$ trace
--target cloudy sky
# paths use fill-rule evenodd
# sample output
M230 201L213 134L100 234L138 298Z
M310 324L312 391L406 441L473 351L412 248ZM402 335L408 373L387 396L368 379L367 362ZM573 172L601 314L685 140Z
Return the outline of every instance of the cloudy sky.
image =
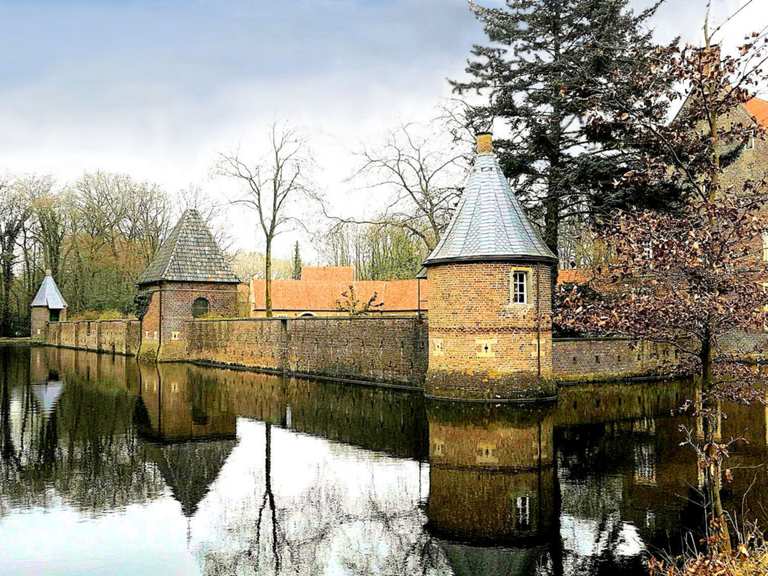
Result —
M210 177L217 153L237 147L257 151L271 122L287 122L302 129L309 138L317 161L316 181L338 208L371 206L367 193L346 181L358 162L353 153L365 142L379 142L386 130L402 122L428 120L450 92L446 79L460 77L470 46L484 36L463 0L0 0L0 54L0 172L49 172L62 183L76 178L84 171L100 169L128 173L138 179L154 180L172 192L196 183L224 202L228 184ZM699 41L704 0L668 0L653 24L661 40L680 35L691 41ZM726 43L735 44L745 32L768 23L768 0L757 0L726 28ZM237 248L257 249L260 243L242 210L230 213ZM716 19L738 8L744 0L714 0ZM286 234L277 248L278 254L287 254L297 234ZM636 7L645 7L651 0L631 0Z

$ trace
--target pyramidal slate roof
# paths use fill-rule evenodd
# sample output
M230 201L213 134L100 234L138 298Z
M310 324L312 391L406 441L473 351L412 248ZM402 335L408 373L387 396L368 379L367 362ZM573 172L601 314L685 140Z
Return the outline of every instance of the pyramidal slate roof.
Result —
M59 310L67 308L67 304L60 292L58 286L49 271L47 273L30 306L33 307L45 307L49 309Z
M189 209L182 214L180 219L149 265L139 278L136 284L140 285L164 281L231 283L240 283L239 279L232 270L205 223L197 210Z
M510 261L515 260L553 262L558 260L543 241L525 214L502 171L496 155L490 151L477 154L461 199L450 223L438 245L424 262L425 266L457 261L469 262L476 261Z

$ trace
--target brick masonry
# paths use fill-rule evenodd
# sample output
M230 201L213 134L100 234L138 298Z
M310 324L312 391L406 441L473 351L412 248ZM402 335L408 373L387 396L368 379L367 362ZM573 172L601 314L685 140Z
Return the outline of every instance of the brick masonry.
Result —
M413 317L355 318L346 317L318 318L281 319L199 320L187 322L184 337L186 344L185 357L189 360L258 368L288 373L421 387L426 371L427 324Z
M427 369L427 323L412 317L329 318L318 317L295 319L234 319L185 321L178 341L183 359L273 371L422 387ZM674 351L657 344L639 344L628 340L606 339L554 339L552 379L562 383L607 381L653 375L673 365L676 359ZM143 326L137 321L73 321L47 324L45 342L52 346L130 355L137 355L146 344L147 320L147 315Z
M428 275L431 288L429 317L430 325L429 368L427 388L431 395L450 397L517 397L552 396L555 388L547 381L552 375L551 304L550 266L544 264L526 263L481 263L454 263L429 267ZM511 303L511 274L518 269L528 271L527 304Z
M195 299L202 298L208 301L208 316L232 318L238 315L238 289L236 284L193 282L162 282L147 289L143 292L149 297L149 306L142 320L142 343L140 356L147 359L172 360L183 360L185 353L185 345L182 339L185 322L192 319L192 306Z
M45 341L48 345L66 348L80 349L126 355L137 355L141 343L140 324L139 320L111 320L107 321L73 321L50 323L46 326Z
M560 382L581 382L617 380L633 377L650 376L671 371L677 365L678 357L675 349L669 345L621 339L601 338L594 339L580 338L567 339L554 339L553 344L553 378Z

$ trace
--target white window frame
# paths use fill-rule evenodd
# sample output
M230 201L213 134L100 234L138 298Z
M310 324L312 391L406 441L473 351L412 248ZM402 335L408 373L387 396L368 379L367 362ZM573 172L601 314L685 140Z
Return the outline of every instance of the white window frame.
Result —
M652 243L649 239L649 241L643 242L643 258L646 260L652 260L654 255Z
M530 301L530 269L513 269L510 273L510 304L515 305L527 305ZM522 301L518 301L517 297L519 296L518 287L522 285ZM518 275L522 275L523 277L522 283L517 279Z

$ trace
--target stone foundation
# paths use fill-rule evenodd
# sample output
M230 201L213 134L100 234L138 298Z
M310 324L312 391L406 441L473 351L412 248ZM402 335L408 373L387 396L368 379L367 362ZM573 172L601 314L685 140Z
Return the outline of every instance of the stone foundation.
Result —
M534 373L521 372L513 374L502 374L491 372L460 372L453 370L429 370L426 380L425 389L428 395L435 398L463 400L480 400L518 402L555 400L557 393L557 386L553 379L540 378Z

